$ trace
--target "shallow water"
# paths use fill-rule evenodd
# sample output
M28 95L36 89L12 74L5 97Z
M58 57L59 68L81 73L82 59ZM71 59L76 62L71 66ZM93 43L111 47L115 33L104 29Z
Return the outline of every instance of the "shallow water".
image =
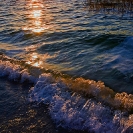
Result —
M1 0L0 5L0 72L0 77L4 77L9 80L17 82L19 88L21 88L21 84L30 83L34 84L32 89L28 88L25 90L13 92L7 91L1 81L1 95L5 94L5 97L11 96L11 101L14 101L8 108L4 107L2 111L7 110L6 114L0 115L4 117L9 114L21 105L21 101L16 102L15 97L23 96L27 98L29 92L30 99L31 101L42 102L46 104L50 104L50 114L54 122L58 125L64 128L76 129L76 123L84 130L97 132L100 131L105 131L110 128L110 132L114 132L112 127L121 127L118 132L122 131L124 132L128 125L130 128L131 124L124 125L124 130L122 127L121 121L126 118L121 117L119 122L121 126L115 125L114 121L116 114L123 115L120 113L114 113L111 115L107 108L103 106L107 105L112 108L129 111L131 114L133 106L132 102L133 86L133 62L132 58L133 54L133 34L132 29L133 19L132 12L125 11L121 13L116 10L108 10L106 11L102 9L98 10L89 10L89 6L85 0L78 1L76 0L66 0L68 1L58 0L54 1L48 0L44 1L40 0L27 0L23 1L19 0L15 1ZM99 124L98 122L98 127L93 126L96 121L92 114L92 109L87 106L86 110L82 112L86 115L90 115L91 120L86 120L84 116L80 116L80 107L75 106L75 104L70 104L70 106L66 108L66 112L63 111L64 117L61 119L55 118L54 114L58 116L61 112L57 112L53 98L58 103L62 101L59 105L60 109L62 104L66 105L68 101L67 96L71 99L69 102L77 98L77 103L80 101L77 93L82 93L83 99L81 98L82 103L78 106L85 105L88 96L95 99L89 101L90 107L94 104L94 109L100 106L103 110L108 112L109 121L111 121L112 128L106 124L104 125L105 120L102 115L95 114L95 117L103 121ZM39 84L42 73L50 73L54 80L50 78L55 84L46 81L49 80L49 76L42 82L47 85ZM71 116L71 121L66 118L71 111L70 108L74 109L75 115ZM84 122L78 122L72 120L78 117L77 116L82 118ZM94 124L92 125L86 126L85 121ZM3 104L5 98L1 96L1 103ZM46 88L52 89L47 94ZM101 105L94 102L99 101L103 104ZM12 104L14 107L10 113L10 110ZM64 88L65 85L65 90L61 90L56 88ZM8 85L8 82L4 81L9 87L12 85ZM66 91L66 96L64 96L64 91ZM72 91L69 95L67 91ZM60 94L60 98L55 97ZM108 129L103 128L102 124L107 128ZM130 119L128 116L129 121L127 122L131 123ZM16 88L14 84L12 88ZM64 124L60 122L64 120ZM72 95L74 91L76 94ZM22 101L26 99L21 98ZM60 82L66 85L60 84Z

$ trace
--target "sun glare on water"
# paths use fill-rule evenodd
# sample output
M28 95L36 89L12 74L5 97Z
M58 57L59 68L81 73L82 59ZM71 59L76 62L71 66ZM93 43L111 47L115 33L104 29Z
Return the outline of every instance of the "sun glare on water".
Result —
M40 18L42 14L41 11L42 10L33 10L32 15L34 18Z
M44 64L47 59L52 58L56 55L54 55L52 56L48 54L47 53L42 55L43 54L39 54L35 52L34 52L32 53L31 53L27 55L27 59L26 63L36 67L43 67Z
M44 6L40 0L31 0L31 2L27 5L29 9L28 10L27 19L28 17L28 22L26 26L24 27L23 28L24 31L32 31L34 33L41 33L45 31L45 30L49 28L49 26L45 24L45 22L43 21L44 17L43 19L44 11Z

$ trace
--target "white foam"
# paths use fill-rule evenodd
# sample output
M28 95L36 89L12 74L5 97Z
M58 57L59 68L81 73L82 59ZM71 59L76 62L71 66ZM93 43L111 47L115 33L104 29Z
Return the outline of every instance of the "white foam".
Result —
M102 103L94 101L95 100L90 99L86 99L75 93L71 94L61 83L56 83L48 81L51 77L51 75L49 74L44 74L39 77L37 84L31 89L31 91L29 97L30 101L42 102L45 104L49 104L49 108L51 117L57 125L57 126L61 126L68 129L85 130L89 132L102 133L102 132L109 133L117 133L126 132L126 130L131 128L133 124L133 116L129 114L129 117L124 116L124 113L118 110L114 111L114 112L108 107L103 106ZM47 81L46 79L47 77L48 79Z
M36 78L30 75L26 70L22 70L21 66L15 64L8 61L4 61L0 60L0 77L4 77L7 76L9 80L18 81L20 81L22 83L26 81L33 83L37 82L36 81Z
M112 99L110 98L109 99L105 98L101 98L105 96L105 93L110 93L106 96L111 95L111 91L106 87L103 82L98 82L91 80L85 80L80 78L73 80L68 83L74 84L73 87L77 87L73 93L63 81L59 81L55 80L51 74L47 74L45 73L40 75L38 79L37 79L28 73L26 69L22 70L21 66L12 63L8 61L4 61L0 60L0 77L7 76L9 80L18 81L22 83L26 81L30 82L35 83L35 86L30 89L29 96L29 101L38 103L42 102L45 104L49 105L49 109L51 117L58 127L59 126L69 129L84 130L89 132L102 133L125 133L133 130L133 114L129 115L123 112L119 110L112 110L111 107L108 107L102 104L100 101L108 103L112 102L112 106L119 108L125 109L127 111L131 111L133 108L133 95L125 93L116 93ZM85 98L77 93L78 90L84 93L93 95L99 102L95 102L97 100Z

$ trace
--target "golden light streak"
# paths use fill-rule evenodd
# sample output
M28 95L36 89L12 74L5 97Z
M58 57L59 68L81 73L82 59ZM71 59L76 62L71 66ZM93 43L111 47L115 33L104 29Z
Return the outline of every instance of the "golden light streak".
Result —
M27 57L27 62L26 63L36 67L42 67L44 63L47 59L55 57L55 55L53 56L48 55L47 53L42 55L34 52L34 53L29 54Z
M42 14L42 11L40 10L33 10L32 13L33 18L40 18Z
M36 33L40 33L44 31L44 29L39 27L39 28L32 29L32 31Z
M40 65L44 62L40 61L35 63L32 65L36 67L42 66Z
M45 25L43 21L43 13L42 13L44 5L43 7L43 4L39 1L41 0L31 0L30 4L27 6L30 7L29 14L27 15L29 19L28 22L27 26L22 28L24 29L22 30L27 31L32 31L34 33L41 33L45 31L45 29L48 29L48 26Z

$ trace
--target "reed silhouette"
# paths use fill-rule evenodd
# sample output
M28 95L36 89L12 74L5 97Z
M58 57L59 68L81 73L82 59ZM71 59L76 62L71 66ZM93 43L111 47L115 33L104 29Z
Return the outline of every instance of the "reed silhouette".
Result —
M113 12L122 13L122 14L124 13L128 13L133 14L133 0L86 0L86 5L90 11L105 11L109 13L109 12Z

